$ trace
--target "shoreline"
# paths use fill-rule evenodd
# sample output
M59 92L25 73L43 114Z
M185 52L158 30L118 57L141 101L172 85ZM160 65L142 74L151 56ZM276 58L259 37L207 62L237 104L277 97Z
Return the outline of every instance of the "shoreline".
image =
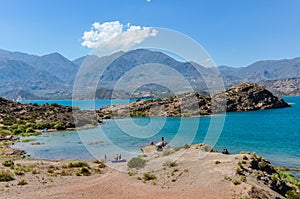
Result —
M30 154L25 150L19 149L20 148L10 147L12 146L16 143L14 142L22 142L21 137L23 136L17 137L19 136L12 136L11 138L14 140L2 140L2 142L3 142L7 141L11 143L0 147L3 149L3 147L6 147L9 152L10 153L19 155L20 154L30 157L33 160L55 161L69 161L74 160L87 161L91 161L94 159L40 159L32 158ZM274 166L279 167L287 171L290 171L294 173L294 174L298 174L295 176L300 179L300 167L291 167L286 164L281 164L279 163L277 164L273 162L272 163ZM89 129L97 128L97 126L93 126L87 125L86 126L74 129L70 129L63 131L59 131L55 130L51 131L52 130L45 132L40 132L41 134L43 133L47 134L48 133L52 133L71 132L82 130ZM240 154L245 152L242 150L239 152L235 153L232 154ZM36 137L34 134L32 137ZM26 136L22 138L25 138L25 140L27 136ZM248 152L246 153L250 153L252 152ZM195 142L193 145L196 144Z
M34 198L38 196L40 198L78 198L79 194L83 198L138 198L154 198L158 196L155 193L162 195L168 194L167 198L199 198L199 194L208 198L237 198L249 196L254 193L250 190L255 189L258 194L268 196L265 198L286 198L273 190L268 186L261 184L266 179L271 180L271 173L267 174L264 169L276 172L268 161L257 155L248 153L244 154L232 154L228 155L215 152L206 152L212 150L204 144L195 144L185 148L181 148L168 155L163 155L163 152L150 151L139 157L139 159L145 159L145 166L138 168L128 168L126 163L111 163L99 161L85 161L77 160L67 161L41 160L13 158L9 165L9 158L4 159L0 157L0 162L2 166L2 172L10 172L13 176L15 180L8 182L0 182L0 194L8 198ZM265 165L264 168L250 166L256 162ZM200 150L206 154L205 158L199 158ZM123 192L122 196L115 192L116 189ZM259 178L255 177L256 174L262 177ZM5 161L7 166L3 166ZM177 192L180 187L181 192ZM268 182L269 185L273 180Z

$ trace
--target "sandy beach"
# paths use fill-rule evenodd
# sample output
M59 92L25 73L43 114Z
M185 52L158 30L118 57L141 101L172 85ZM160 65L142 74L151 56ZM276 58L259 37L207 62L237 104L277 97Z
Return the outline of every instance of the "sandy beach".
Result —
M29 160L14 160L14 169L2 166L0 170L9 170L16 173L16 167L31 168L29 171L19 175L15 174L15 180L8 182L0 182L0 198L14 199L23 198L65 198L69 199L82 198L162 198L205 198L209 199L226 198L254 198L259 194L265 198L284 198L255 177L253 172L244 172L245 180L240 180L238 184L232 183L236 180L241 179L241 175L237 174L237 169L243 160L244 168L250 163L251 155L247 154L226 155L221 153L203 151L202 145L193 145L187 149L183 148L166 156L161 155L164 153L150 149L145 157L146 163L145 167L138 169L129 169L126 163L106 163L107 167L103 166L104 164L97 162L88 162L89 172L86 176L80 167L70 167L70 162L63 161ZM151 174L156 177L152 179L146 179L144 174ZM21 180L27 182L22 185ZM6 160L1 159L1 164Z

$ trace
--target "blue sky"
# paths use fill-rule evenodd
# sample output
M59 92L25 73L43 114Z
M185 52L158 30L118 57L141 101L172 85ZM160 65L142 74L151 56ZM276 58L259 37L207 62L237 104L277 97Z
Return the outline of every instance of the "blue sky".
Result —
M97 0L17 0L0 0L1 9L0 14L0 48L13 51L20 51L32 54L42 55L53 52L59 52L71 60L89 53L90 49L81 45L83 33L90 30L94 22L102 23L112 21L119 21L123 24L129 23L133 25L169 28L187 35L202 45L211 56L217 65L244 66L261 59L275 59L290 58L300 56L300 1L296 0L183 0L141 0L109 0L105 1Z

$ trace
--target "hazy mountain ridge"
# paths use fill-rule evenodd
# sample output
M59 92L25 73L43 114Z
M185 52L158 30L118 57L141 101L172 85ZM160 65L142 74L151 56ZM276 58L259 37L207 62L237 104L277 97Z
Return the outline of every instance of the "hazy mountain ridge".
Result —
M13 96L12 92L20 90L26 90L28 98L33 96L52 98L71 98L73 83L79 70L85 70L82 68L93 68L94 71L90 71L86 74L86 80L99 78L98 74L103 74L100 78L101 82L96 93L96 98L108 98L112 97L112 93L110 89L114 88L116 82L128 72L137 66L146 64L150 66L159 65L164 65L169 66L170 70L177 72L182 76L196 89L205 91L207 87L205 83L214 81L216 76L212 75L212 69L190 62L180 62L163 53L142 49L133 50L128 52L120 52L104 57L98 57L94 55L87 55L71 61L58 53L53 53L42 56L31 55L19 52L12 52L0 49L0 78L1 96L10 96L2 94L11 91L9 95ZM299 95L300 86L298 76L300 79L300 56L299 58L276 60L267 60L259 61L245 67L236 68L228 66L219 66L218 69L226 87L242 82L246 82L257 83L266 87L277 94L282 95ZM153 85L145 86L139 92L143 96L143 91L149 95L156 92L162 92L161 87ZM172 73L162 72L156 73L170 78L171 83L176 83L177 79L172 77ZM134 76L127 76L127 80L132 84L137 84L140 79ZM128 96L128 93L119 92L116 97L123 97ZM86 85L94 85L87 81L83 88L85 90ZM136 79L136 82L130 82L129 79ZM201 72L200 76L194 65ZM157 72L150 69L148 73ZM106 66L105 71L102 71L104 66Z

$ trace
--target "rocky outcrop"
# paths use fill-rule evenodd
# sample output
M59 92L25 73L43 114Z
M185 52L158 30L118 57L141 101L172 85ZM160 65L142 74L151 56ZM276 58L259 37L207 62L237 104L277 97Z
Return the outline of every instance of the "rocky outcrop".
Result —
M99 117L104 118L142 117L148 116L171 117L184 117L204 115L209 115L226 111L231 112L259 110L265 109L289 107L289 105L282 99L275 96L270 92L262 87L255 84L246 83L242 83L229 88L229 89L224 92L215 95L211 97L201 95L195 92L191 93L186 93L175 97L161 98L153 100L135 102L123 105L115 105L101 108L98 112Z
M257 110L276 108L280 108L289 107L289 105L282 99L275 96L268 90L256 84L242 83L231 87L224 92L213 97L213 99L218 101L219 98L226 97L227 105L227 112L235 112Z
M96 115L91 111L84 111L79 109L75 107L66 106L62 106L57 104L47 104L43 105L31 104L23 104L16 102L11 101L0 97L0 130L7 134L7 131L15 131L14 135L16 134L28 131L32 131L33 129L54 128L58 130L62 130L67 128L71 128L80 127L90 124L96 124L97 120Z

